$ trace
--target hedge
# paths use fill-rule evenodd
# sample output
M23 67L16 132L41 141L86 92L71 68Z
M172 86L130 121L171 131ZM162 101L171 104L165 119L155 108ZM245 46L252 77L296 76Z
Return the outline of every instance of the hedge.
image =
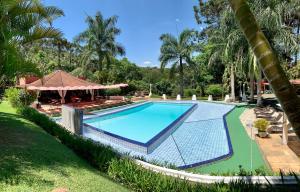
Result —
M152 191L165 192L169 191L188 192L216 192L225 191L223 192L232 191L244 192L251 191L272 191L272 188L268 187L263 188L260 184L255 184L241 180L231 182L228 184L223 183L207 184L196 183L169 176L163 175L159 173L148 170L138 165L129 158L123 158L119 159L113 159L110 163L108 171L108 175L114 180L125 185L126 186L135 191L152 192Z
M81 136L73 134L56 123L49 118L45 115L40 113L34 109L29 107L22 107L17 110L19 114L23 116L30 121L34 122L36 124L41 127L47 132L57 138L65 145L72 149L76 154L86 160L92 165L98 168L100 171L105 172L107 171L109 162L115 158L120 158L120 154L114 150L110 147L99 143L96 143L90 139L86 139Z

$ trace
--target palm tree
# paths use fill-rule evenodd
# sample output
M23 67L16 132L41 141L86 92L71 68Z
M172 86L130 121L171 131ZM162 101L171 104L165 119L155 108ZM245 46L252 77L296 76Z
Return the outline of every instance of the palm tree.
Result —
M123 55L125 54L125 50L120 44L116 42L116 36L120 34L120 29L116 27L117 20L117 16L113 16L105 19L100 12L97 12L95 18L88 16L86 20L88 24L88 29L80 34L75 38L77 42L81 43L85 43L90 49L92 54L96 53L98 58L98 70L101 71L104 69L104 60L106 59L107 67L109 67L110 61L111 56Z
M300 100L291 84L290 83L280 64L278 59L264 34L261 30L257 23L255 18L251 11L249 6L245 0L229 0L229 1L237 19L260 65L265 75L269 81L272 87L277 98L282 106L298 137L300 138Z
M225 67L225 72L223 76L223 82L227 81L227 77L229 73L230 80L228 84L230 84L231 95L231 99L235 101L235 83L237 74L240 73L242 67L245 62L244 58L247 53L248 47L244 46L246 41L241 32L236 24L234 19L234 15L232 11L226 8L221 14L219 27L211 31L208 41L213 45L213 50L210 57L209 61L209 65L212 65L216 63L220 63L219 60Z
M261 101L260 87L262 76L258 69L260 68L256 66L256 59L253 53L249 47L245 38L240 28L236 23L233 13L229 6L224 6L223 10L220 14L219 23L219 27L213 30L212 31L209 36L209 40L216 46L215 51L212 55L211 60L216 60L217 57L228 69L226 71L230 71L231 97L234 98L234 84L235 74L243 73L246 75L248 74L250 78L250 84L251 90L250 100L253 100L254 96L253 86L254 82L254 74L257 78L258 84L258 94L257 104L260 105L262 100ZM253 8L255 15L258 15L258 22L263 28L263 30L268 32L267 36L271 43L271 46L275 47L277 52L281 52L283 50L291 50L297 46L296 41L291 30L287 27L283 27L282 19L285 13L282 8L286 6L286 3L279 0L267 0L265 1L255 0L250 2L250 4ZM281 55L288 55L285 53L281 53Z
M6 79L11 78L21 73L26 73L34 71L34 64L25 61L18 49L22 46L37 40L45 38L56 38L61 36L61 32L51 26L53 20L58 17L64 15L63 11L55 7L49 6L43 6L39 1L23 0L1 0L0 3L0 81L2 82ZM35 73L39 71L35 69Z
M56 38L55 40L54 38L53 44L57 46L57 51L58 59L57 63L58 61L57 65L58 69L62 69L61 60L61 55L63 48L64 48L68 47L69 43L65 38Z
M180 34L178 38L177 38L170 34L165 34L161 35L160 39L162 43L160 50L160 55L159 59L161 63L161 68L163 69L168 65L166 64L172 63L172 66L170 72L173 73L175 72L177 68L179 68L180 80L180 93L182 97L184 93L183 90L183 83L184 71L183 73L184 66L184 62L189 65L191 65L192 64L191 59L191 54L193 50L193 46L192 39L194 31L186 29Z

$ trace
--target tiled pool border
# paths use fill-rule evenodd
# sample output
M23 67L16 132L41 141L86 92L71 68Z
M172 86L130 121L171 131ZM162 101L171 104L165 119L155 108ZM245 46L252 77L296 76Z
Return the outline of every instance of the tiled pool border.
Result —
M84 127L87 128L92 129L92 130L97 132L99 136L106 138L104 139L109 139L109 140L118 144L124 145L134 150L140 151L140 152L148 154L152 152L157 147L170 135L175 131L178 127L195 109L198 105L197 103L183 102L179 102L175 104L192 104L192 106L175 120L170 124L151 139L146 143L139 142L134 140L123 137L94 127L85 123L83 123ZM84 119L84 120L91 119L96 117L100 117L109 115L130 109L135 108L148 103L155 103L155 101L151 101L153 102L146 102L140 103L136 105L127 107L117 110L111 111L107 113L102 114ZM156 102L159 103L174 103L172 102Z
M180 169L186 169L208 164L217 161L230 157L233 155L233 150L231 141L228 127L226 119L226 116L236 108L236 106L233 107L233 108L223 115L223 122L226 134L227 142L229 148L229 152L226 154L215 158L200 162L187 165L177 167Z

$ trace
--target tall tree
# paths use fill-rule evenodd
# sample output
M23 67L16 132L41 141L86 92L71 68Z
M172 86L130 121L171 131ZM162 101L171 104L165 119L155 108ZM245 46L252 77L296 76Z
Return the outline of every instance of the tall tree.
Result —
M64 15L63 11L55 7L42 5L39 1L27 0L1 0L0 3L0 83L19 74L24 73L28 73L36 70L35 65L27 61L21 56L20 47L29 43L45 38L56 38L61 36L61 32L51 26L53 20L58 17Z
M57 61L57 65L58 69L62 69L61 61L61 57L62 51L63 49L68 47L69 43L65 38L58 38L54 39L53 43L56 47L57 45L57 56L58 60Z
M261 30L257 23L255 18L251 11L249 6L245 0L229 0L229 1L237 19L256 57L265 75L269 81L274 91L276 96L281 104L298 137L300 138L300 100L291 84L290 83L280 64L278 59L267 39L264 34Z
M162 43L160 50L160 55L159 59L161 63L161 69L163 69L168 65L166 64L172 63L171 69L171 73L174 73L179 67L180 81L180 93L182 97L184 94L183 87L184 89L183 77L184 79L184 64L190 65L192 64L191 59L191 54L193 50L193 42L192 44L193 31L191 30L186 29L180 34L178 38L170 34L165 34L161 35L160 39Z
M78 42L86 44L89 49L91 54L96 53L98 62L98 70L101 71L104 69L104 60L106 60L107 68L109 67L110 61L111 56L123 55L125 54L125 50L120 44L116 42L116 36L120 34L121 30L116 27L117 20L117 16L113 16L105 19L100 12L97 12L95 17L88 16L86 20L88 25L88 29L80 34L75 38Z
M250 78L251 94L250 100L254 98L253 89L254 74L258 78L260 77L256 65L256 59L248 45L242 32L236 22L235 17L229 6L229 4L221 0L216 1L212 0L204 3L200 1L200 5L198 10L201 10L201 16L198 11L198 18L208 18L207 26L205 32L207 33L208 41L213 43L215 45L217 52L212 55L212 59L216 57L226 65L228 60L228 57L224 57L220 50L226 51L234 57L229 57L230 60L229 64L236 64L235 68L227 65L228 69L225 71L231 71L231 90L233 96L234 90L234 75L240 73L248 74ZM286 12L286 7L290 6L290 2L278 0L267 0L263 1L257 0L248 1L258 18L257 22L261 25L263 30L267 32L267 38L270 40L271 46L275 48L276 52L280 54L281 58L288 57L297 45L295 38L290 28L284 24L283 19L285 18L289 18ZM258 104L260 104L261 94L258 94ZM215 13L215 11L209 12L215 9L220 11ZM229 70L231 69L236 69L237 71ZM260 83L259 79L258 86Z

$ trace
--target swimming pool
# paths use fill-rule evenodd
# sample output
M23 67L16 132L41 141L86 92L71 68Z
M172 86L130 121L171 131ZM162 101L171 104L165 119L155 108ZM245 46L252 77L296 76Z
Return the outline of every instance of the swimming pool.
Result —
M188 112L172 132L162 137L161 138L161 142L156 146L150 152L146 153L138 149L131 145L126 145L113 138L108 138L98 130L92 129L89 127L84 127L83 136L110 146L122 153L125 153L133 157L141 157L146 160L151 162L154 161L163 164L168 163L176 166L179 168L187 168L201 165L209 163L229 157L233 154L233 152L225 118L227 113L234 109L235 105L196 101L183 101L179 102L175 101L167 101L167 103L176 104L193 104L194 107ZM105 111L98 111L94 112L95 116L109 114L131 108L136 106L122 107L121 108ZM139 120L134 123L139 124Z
M121 143L128 146L136 145L135 149L143 152L150 153L163 141L163 138L169 136L189 113L197 106L191 103L174 103L152 102L148 102L133 107L109 113L95 117L88 118L84 120L84 125L88 128L90 128L107 137L112 137L113 141Z

